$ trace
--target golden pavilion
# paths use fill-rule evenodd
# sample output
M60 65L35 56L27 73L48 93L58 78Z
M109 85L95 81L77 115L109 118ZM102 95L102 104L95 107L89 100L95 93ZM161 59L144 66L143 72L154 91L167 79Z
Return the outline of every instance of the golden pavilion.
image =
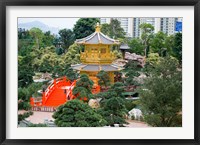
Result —
M117 40L113 40L115 39L110 38L102 33L101 34L99 22L97 23L95 32L88 36L84 38L76 40L76 43L84 46L84 52L81 52L80 56L81 64L74 65L71 67L75 70L81 71L80 72L80 74L86 74L88 75L90 79L94 81L94 84L98 85L98 78L95 76L97 75L99 71L103 70L107 72L110 78L111 83L114 83L114 72L121 70L122 68L117 65L112 63L116 58L113 52L112 51L112 46L114 45L118 45L121 43Z

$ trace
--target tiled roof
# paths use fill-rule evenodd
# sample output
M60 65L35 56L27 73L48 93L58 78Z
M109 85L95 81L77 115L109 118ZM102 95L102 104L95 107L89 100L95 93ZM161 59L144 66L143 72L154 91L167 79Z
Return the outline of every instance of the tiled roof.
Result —
M112 64L110 65L101 65L95 64L97 65L93 64L81 64L77 65L72 65L72 68L76 70L77 70L81 71L79 70L86 71L102 71L100 70L109 71L117 71L123 69L122 67Z
M99 24L97 24L96 29L96 31L90 35L86 37L81 39L77 39L75 42L78 44L106 44L110 45L115 44L120 44L118 40L113 40L115 39L110 38L102 33L100 32L100 28Z
M109 45L114 44L119 44L119 41L117 40L112 39L100 32L94 32L94 33L86 37L81 39L77 39L76 42L78 44L100 44L98 43L105 44L111 44Z

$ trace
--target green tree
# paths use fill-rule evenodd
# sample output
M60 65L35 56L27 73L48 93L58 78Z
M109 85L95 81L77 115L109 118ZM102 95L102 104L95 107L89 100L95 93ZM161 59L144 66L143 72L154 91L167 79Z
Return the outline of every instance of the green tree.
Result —
M105 34L106 35L107 35L112 38L116 39L121 38L125 38L125 34L126 34L124 30L121 26L120 20L119 22L117 19L111 19L111 20L110 24L102 24L101 28L101 32Z
M144 55L144 47L142 43L142 40L137 38L135 38L131 39L128 43L129 48L130 46L130 50L128 50L132 53L135 53L140 55Z
M73 44L69 47L68 51L64 56L63 54L62 58L65 63L72 64L76 64L80 63L80 56L81 46L74 43L75 44Z
M139 27L141 30L141 34L142 32L141 36L142 42L143 40L144 50L144 54L147 58L148 54L150 45L150 41L153 35L154 27L150 24L144 23L139 26Z
M141 67L138 62L134 61L133 62L132 60L128 62L125 66L125 71L126 69L125 76L125 83L126 85L130 90L131 86L136 86L140 85L136 78L140 76L141 68Z
M40 46L42 42L43 36L44 38L44 33L42 32L43 31L38 28L33 27L35 28L30 29L30 34L35 40L36 48L40 49L38 48L42 47Z
M115 39L120 38L124 38L126 33L125 33L123 28L121 26L120 20L119 22L117 19L111 19L110 26L110 37Z
M70 81L74 81L74 80L78 79L78 75L76 71L75 71L70 67L68 67L68 68L64 70L64 73L66 76Z
M97 74L97 78L100 80L98 80L98 84L102 87L103 86L107 88L110 84L110 78L108 74L108 73L103 70L102 70Z
M114 126L114 124L120 124L121 127L122 125L126 123L125 118L125 116L127 112L125 105L125 99L123 95L124 90L124 86L123 83L119 82L113 84L109 90L108 91L108 92L98 94L96 97L102 98L101 102L101 108L98 110L99 112L105 119L108 123L106 124L109 125Z
M95 110L93 109L88 105L79 100L75 100L77 99L69 101L63 105L61 105L53 115L53 117L55 120L55 124L60 127L96 127L105 126L107 122L105 121L101 115L97 114Z
M33 115L33 112L29 111L30 112L24 112L26 113L20 114L18 116L18 123L26 118L27 118L32 115Z
M76 85L72 91L73 93L73 95L77 96L77 98L85 101L89 101L90 97L91 99L93 95L92 94L92 89L94 82L91 80L89 78L86 74L82 74L80 77L80 78L76 83ZM85 100L86 99L88 100Z
M182 63L182 33L177 33L175 34L174 43L174 50L173 48L174 56L180 61L178 62Z
M60 38L62 43L62 48L63 46L64 50L67 50L69 46L73 44L75 40L75 35L72 30L68 29L63 29L59 31Z
M182 73L181 69L179 68L179 64L177 60L174 58L166 57L168 58L161 58L159 63L155 64L154 69L151 70L150 75L145 81L143 85L138 91L139 91L140 99L140 105L143 112L145 121L152 126L162 127L166 127L181 126L181 119L180 115L179 115L182 109L182 77L181 73Z
M30 51L33 45L34 45L34 41L31 35L30 34L29 30L24 30L26 29L19 28L18 31L18 55L24 56L26 54L30 53Z
M166 41L167 35L164 33L160 31L159 32L155 34L151 41L151 42L150 46L151 44L151 49L153 53L157 53L161 56L165 56L166 54L163 53L164 49L166 49L166 43L165 45Z
M84 37L88 36L94 32L95 31L95 27L98 21L99 22L100 22L99 18L80 18L76 23L74 26L73 31L75 35L76 39L84 38Z
M46 47L54 45L53 44L54 36L50 34L52 33L50 31L46 31L48 32L45 32L43 37L42 40L42 47Z
M102 24L101 25L101 32L106 35L109 36L110 36L110 24L106 23Z
M173 56L174 40L175 35L174 37L174 35L171 35L167 36L165 41L165 45L167 49L167 53L172 56Z
M18 87L26 87L33 82L33 76L35 75L34 72L32 65L32 60L33 60L31 56L29 55L27 56L18 56Z

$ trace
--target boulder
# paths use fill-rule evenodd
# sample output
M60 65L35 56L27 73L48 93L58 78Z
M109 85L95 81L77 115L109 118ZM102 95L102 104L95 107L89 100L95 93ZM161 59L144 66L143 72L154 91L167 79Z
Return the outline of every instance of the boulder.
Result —
M135 120L139 120L143 117L142 112L140 109L133 108L132 110L128 112L129 116L129 119L133 119L134 117Z
M93 108L99 108L100 107L99 100L95 99L90 99L88 103L89 106Z

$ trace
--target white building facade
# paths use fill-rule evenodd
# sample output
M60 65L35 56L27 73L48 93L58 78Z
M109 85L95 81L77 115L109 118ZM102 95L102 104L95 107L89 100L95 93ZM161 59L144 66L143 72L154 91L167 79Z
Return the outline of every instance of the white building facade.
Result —
M177 32L175 30L177 20L178 21L181 22L182 22L182 18L136 18L132 17L134 18L117 18L121 23L121 27L123 28L126 33L126 36L129 37L139 38L141 36L141 32L139 27L141 23L146 23L150 24L154 26L154 33L158 33L156 32L161 31L167 34L167 35L171 35ZM101 24L106 23L110 23L111 19L112 18L101 18L100 20Z

